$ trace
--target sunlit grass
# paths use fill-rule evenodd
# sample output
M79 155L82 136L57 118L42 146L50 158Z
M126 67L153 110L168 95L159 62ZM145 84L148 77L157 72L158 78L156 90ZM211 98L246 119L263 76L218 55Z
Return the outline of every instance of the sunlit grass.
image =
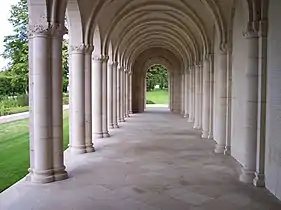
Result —
M146 100L154 103L155 104L168 104L169 100L169 94L167 89L162 89L164 90L158 89L153 89L155 90L146 93Z
M25 176L29 167L29 119L21 120L4 124L0 124L0 192L4 190ZM67 148L68 143L69 139L69 127L68 112L65 110L63 124L64 122L64 148Z

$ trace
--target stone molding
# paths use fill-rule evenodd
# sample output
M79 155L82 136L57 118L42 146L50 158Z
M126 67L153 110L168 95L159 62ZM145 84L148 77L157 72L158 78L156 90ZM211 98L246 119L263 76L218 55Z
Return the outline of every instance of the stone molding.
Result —
M64 25L55 23L56 24L52 24L48 27L50 27L50 31L52 36L58 38L62 38L66 33L67 35L68 31L66 27Z
M85 52L85 48L87 47L83 44L78 44L80 45L70 45L69 50L70 50L70 54L84 54Z
M40 36L47 37L49 37L51 34L51 29L49 25L47 24L29 24L28 29L28 34L29 38L32 38Z
M90 54L94 51L94 46L92 44L88 44L86 45L85 46L85 53Z
M247 39L258 38L259 36L259 28L255 22L255 24L253 23L249 23L246 29L243 33L243 36Z

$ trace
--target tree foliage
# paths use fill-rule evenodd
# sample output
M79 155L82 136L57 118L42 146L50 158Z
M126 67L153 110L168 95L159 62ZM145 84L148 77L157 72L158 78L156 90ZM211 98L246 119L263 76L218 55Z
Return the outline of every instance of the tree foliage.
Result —
M13 34L5 37L4 40L4 50L3 57L8 60L8 64L3 72L0 72L0 78L1 82L0 89L0 95L7 95L27 93L28 89L28 7L27 0L19 0L17 4L11 6L10 12L10 16L8 20L12 24L13 28ZM68 83L68 64L67 60L68 56L68 51L67 42L68 41L64 40L63 45L63 76L64 74L63 85L64 91L66 91Z
M148 69L146 77L146 87L147 91L151 91L155 88L156 84L157 86L158 84L161 89L168 88L168 74L167 70L164 66L160 65L153 65Z

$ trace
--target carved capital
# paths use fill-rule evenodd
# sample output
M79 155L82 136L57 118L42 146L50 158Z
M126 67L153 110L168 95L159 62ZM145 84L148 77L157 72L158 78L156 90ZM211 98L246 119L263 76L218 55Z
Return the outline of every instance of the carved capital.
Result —
M28 30L28 34L30 38L37 37L35 36L40 36L49 37L51 34L51 29L50 24L47 20L47 17L44 15L40 17L35 21L29 20Z
M118 70L123 71L124 69L124 67L119 65L117 68Z
M51 34L51 30L48 24L29 24L28 29L28 34L30 38L33 38L39 36L49 37Z
M90 54L93 52L94 48L95 47L91 44L87 44L86 46L85 44L85 53Z
M259 37L259 27L257 22L251 22L253 23L248 23L246 30L243 33L243 35L246 39L257 38Z
M220 45L220 53L223 54L227 54L229 48L229 44L226 42L221 42Z
M103 56L101 55L93 55L92 58L94 62L102 62L103 60Z
M266 20L262 20L260 21L259 22L259 30L260 28L259 32L259 36L262 37L267 37L268 31L268 21Z
M104 62L108 62L109 58L109 56L107 55L102 55L102 61Z
M83 44L79 44L81 45L70 45L69 49L71 54L81 54L85 53L85 45Z
M68 31L66 27L64 26L66 25L60 24L51 24L50 27L51 35L55 37L56 38L62 38L66 33L67 35Z

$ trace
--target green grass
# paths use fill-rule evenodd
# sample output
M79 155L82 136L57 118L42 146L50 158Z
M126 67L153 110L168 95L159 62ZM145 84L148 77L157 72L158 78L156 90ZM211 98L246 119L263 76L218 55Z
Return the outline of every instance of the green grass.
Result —
M29 106L24 106L22 107L13 107L8 109L7 111L8 115L14 114L21 113L29 111Z
M169 96L168 91L167 89L160 90L162 89L156 89L152 91L146 93L146 100L149 101L153 102L155 104L168 104L169 100Z
M22 120L4 124L0 124L0 192L4 190L22 178L27 174L27 170L29 167L29 126L28 119L24 119L26 120ZM68 112L64 112L64 129L63 127L64 133L64 148L67 148L69 136L69 127Z

